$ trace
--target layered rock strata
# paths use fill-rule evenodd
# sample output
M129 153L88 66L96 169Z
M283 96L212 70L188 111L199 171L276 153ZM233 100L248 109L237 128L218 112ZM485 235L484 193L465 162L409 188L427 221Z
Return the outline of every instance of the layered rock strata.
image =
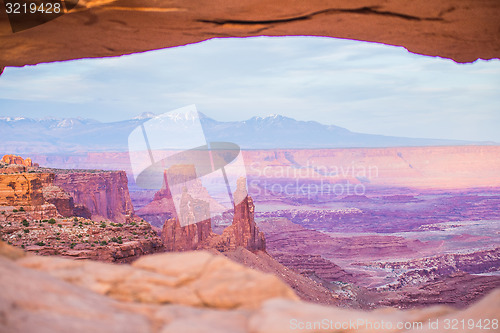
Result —
M110 220L119 223L125 223L130 220L134 212L130 197L128 190L128 180L124 171L97 171L95 172L77 172L57 173L55 177L54 184L62 188L72 196L76 205L82 205L87 208L90 213L92 218L96 220L103 219Z
M197 249L215 249L222 252L234 250L239 246L252 251L265 250L265 241L264 234L260 232L254 221L254 206L252 198L248 196L246 188L246 179L240 178L237 184L237 189L234 195L234 199L237 203L234 208L234 214L232 224L224 230L222 234L218 235L212 232L211 219L206 219L196 223L182 226L177 217L166 221L162 230L162 238L167 249L171 251L181 251ZM209 208L207 203L202 203L186 194L186 202L192 202L191 207L197 207L200 215L206 216L210 216Z
M10 164L26 166L33 166L33 164L31 158L28 158L24 159L20 156L8 154L3 156L1 162L6 164Z
M74 173L69 170L47 169L22 165L26 160L8 156L4 161L21 164L6 164L2 162L0 166L0 238L29 252L45 255L54 255L71 257L77 259L91 259L118 262L129 262L144 254L164 251L162 241L147 223L134 216L128 193L128 189L124 172L82 172ZM74 196L78 198L79 203L75 204ZM8 169L8 173L1 172Z
M243 2L237 1L204 1L190 2L174 0L167 3L153 2L146 4L138 0L88 0L78 2L77 7L62 17L19 33L12 32L7 15L0 15L0 43L9 51L0 53L0 67L15 66L82 58L106 57L190 44L217 37L282 36L325 36L374 42L404 47L414 53L450 58L459 62L472 62L479 58L488 59L500 57L498 12L500 6L496 0L473 1L469 0L460 1L442 0L430 2L422 0L408 1L392 1L370 0L351 2L338 0L305 2L293 0ZM75 38L74 31L78 31L78 38Z

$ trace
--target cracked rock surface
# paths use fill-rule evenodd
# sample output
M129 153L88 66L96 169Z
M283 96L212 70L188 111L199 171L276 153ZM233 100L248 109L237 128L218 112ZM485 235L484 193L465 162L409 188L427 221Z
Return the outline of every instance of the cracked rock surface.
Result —
M500 3L496 0L438 0L434 1L416 0L355 0L351 1L331 0L315 0L309 1L287 0L268 1L264 0L242 1L203 0L195 1L172 0L167 2L131 0L81 0L74 9L61 17L37 27L15 33L11 29L5 11L0 11L0 69L6 66L15 66L81 58L115 56L194 43L216 37L274 36L326 36L376 42L404 47L415 53L452 59L458 62L471 62L479 58L486 59L498 58L500 54Z

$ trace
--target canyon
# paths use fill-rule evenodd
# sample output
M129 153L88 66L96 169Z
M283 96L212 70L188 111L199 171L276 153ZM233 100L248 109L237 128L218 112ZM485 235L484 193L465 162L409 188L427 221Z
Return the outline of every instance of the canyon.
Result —
M371 309L387 306L403 308L418 308L434 304L444 304L465 308L500 285L498 270L498 205L500 201L497 174L492 171L500 166L498 146L468 146L464 147L412 147L356 149L243 151L249 180L240 179L234 195L241 202L231 210L209 218L208 206L212 199L201 200L186 194L183 200L189 216L201 216L198 223L188 223L177 216L172 196L167 185L158 191L141 190L125 172L97 170L98 165L127 170L127 154L116 153L108 154L95 153L80 157L64 158L64 163L90 171L57 171L51 180L59 190L49 190L53 183L42 186L44 196L78 198L72 205L87 207L86 216L80 216L76 222L61 215L57 223L87 230L75 230L73 237L89 233L102 234L108 244L103 246L92 237L82 236L83 243L69 238L65 242L79 244L64 251L46 250L31 244L25 248L28 252L129 263L144 254L160 251L181 251L204 250L223 255L246 266L277 275L303 300L323 304L362 309ZM364 193L330 193L314 186L322 183L346 188L347 184L363 186ZM38 161L46 161L54 167L62 166L61 157L42 157ZM97 255L92 250L92 245L113 250ZM22 218L17 218L16 231L11 235L21 234ZM108 220L106 228L100 228L100 223L92 215ZM141 243L132 252L125 241ZM48 238L57 245L54 239L62 237L53 233ZM277 191L278 185L292 192ZM119 228L122 234L110 232ZM134 213L135 204L141 208ZM132 189L129 195L127 181ZM10 241L18 246L24 243Z
M200 214L209 218L196 223L181 226L179 220L182 216L165 221L162 231L162 238L167 249L171 251L179 251L201 249L215 249L221 252L233 251L240 247L252 251L265 251L265 241L264 234L260 232L254 221L254 206L252 198L248 195L246 187L246 179L242 178L238 180L236 192L234 194L235 202L240 202L234 206L232 224L223 230L221 235L212 232L212 223L207 203L194 202L193 198L186 194L187 199L186 206L189 204L193 212L196 211Z
M126 177L124 172L88 171L74 172L70 170L41 168L37 165L32 165L31 160L5 155L0 166L0 234L2 239L29 252L44 255L54 255L79 259L92 259L113 262L129 262L142 255L163 251L163 243L148 223L134 215L128 192Z
M498 287L498 225L499 161L498 146L487 147L469 146L334 150L267 150L243 152L247 162L248 192L253 199L255 224L266 236L266 252L291 268L281 265L262 250L251 252L241 247L230 251L166 253L140 257L128 266L34 255L41 248L26 252L0 241L0 331L170 332L199 331L222 332L295 332L294 324L309 324L308 331L315 331L324 318L331 319L327 331L340 331L335 325L352 321L410 323L411 328L392 328L392 332L436 332L429 323L457 322L467 323L456 332L478 331L478 325L497 332L500 309ZM455 2L449 1L369 1L353 4L340 1L301 3L294 1L258 2L251 4L233 2L148 4L137 1L88 1L80 1L75 10L56 20L21 33L13 33L6 15L0 15L0 39L6 50L0 54L0 75L4 67L80 58L113 56L192 43L215 37L274 36L327 36L362 40L402 46L412 52L467 62L500 57L498 2L492 0ZM1 175L0 196L6 206L0 220L2 239L7 235L22 239L43 230L52 230L61 241L75 243L82 230L109 238L113 246L126 245L113 230L137 233L134 223L145 230L152 230L146 223L131 222L125 191L105 191L95 182L95 196L86 203L82 195L78 204L69 191L53 184L52 172L31 174L23 163L7 166ZM24 146L39 154L32 159L45 166L84 169L126 170L131 178L127 153L86 153L78 146L65 155L44 155L44 148L32 141ZM384 306L413 308L410 312L387 308L365 312L302 302L297 296L312 302L366 308ZM146 207L154 194L141 191L131 180L131 202ZM101 203L115 194L126 200L120 212ZM283 277L283 282L273 276L240 266L222 256ZM223 232L229 222L212 219L212 229ZM117 218L123 223L92 221L92 215ZM160 203L143 216L151 219L164 204ZM58 233L59 224L69 231L64 239ZM354 331L380 331L357 326ZM303 170L306 176L286 176ZM298 237L288 246L287 237ZM65 217L73 211L77 220ZM355 193L335 192L349 189ZM244 210L250 211L249 199ZM70 181L82 184L76 177Z

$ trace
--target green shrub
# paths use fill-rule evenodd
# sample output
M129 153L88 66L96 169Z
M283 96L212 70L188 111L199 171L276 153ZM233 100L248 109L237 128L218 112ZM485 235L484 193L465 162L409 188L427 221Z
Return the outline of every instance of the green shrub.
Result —
M46 244L42 241L38 241L40 242L35 243L35 245L42 246L43 246Z
M25 218L22 222L23 226L28 227L29 225L29 223Z
M101 227L102 228L106 228L106 223L105 222L101 222L100 228Z
M13 212L16 213L19 211L17 209L13 209Z
M48 223L53 225L54 223L55 225L56 221L54 218L52 218L48 220Z
M58 227L62 228L62 224L58 224Z
M23 229L24 233L29 233L29 229Z
M24 212L25 211L24 207L20 207L19 210L20 212Z
M76 222L78 222L78 218L76 217L74 217L73 221Z
M103 246L108 244L107 241L104 240L100 242L101 246L102 244Z

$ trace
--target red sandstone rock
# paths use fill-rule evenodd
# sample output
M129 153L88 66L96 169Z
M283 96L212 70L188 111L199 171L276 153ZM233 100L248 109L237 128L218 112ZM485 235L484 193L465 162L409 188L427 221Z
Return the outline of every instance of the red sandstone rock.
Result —
M42 189L43 195L45 201L56 206L57 210L62 216L66 217L75 216L75 208L73 198L66 192L61 188L57 186L51 185L45 187Z
M21 206L25 205L27 206L32 205L34 206L44 204L43 192L42 194L43 187L52 184L54 178L54 174L48 173L21 173L19 174L0 174L0 206Z
M119 262L129 262L142 255L163 251L163 243L149 224L133 216L133 211L128 192L127 180L124 172L84 172L63 174L60 169L53 172L41 172L34 167L15 164L11 164L1 170L19 168L20 173L0 173L0 238L28 251L44 255L54 255L85 259ZM92 216L97 219L112 220L131 223L125 225L89 220ZM22 161L9 155L2 160L9 162L31 164ZM62 188L68 188L82 203L75 205L73 197ZM66 219L61 217L71 217L77 215L87 219L74 218ZM61 186L53 185L57 181Z
M265 239L264 234L260 232L254 221L254 213L255 207L252 198L247 194L246 181L244 178L239 178L237 185L237 189L234 195L234 200L239 203L235 205L233 221L232 225L226 228L220 236L215 236L211 242L215 247L224 251L233 250L240 246L252 251L261 250L265 250Z
M181 251L197 249L215 249L222 252L227 251L234 250L238 247L242 247L252 251L265 250L265 240L264 235L256 226L254 219L254 206L252 198L247 195L246 186L246 180L242 178L238 182L236 191L234 195L235 202L240 202L235 206L233 221L232 225L226 228L221 235L214 234L212 231L210 218L197 223L182 226L177 218L167 220L164 225L162 231L162 238L167 249L171 251ZM191 207L199 206L198 213L209 217L208 205L192 202L189 206L186 202L197 201L185 193L186 205Z
M287 0L242 2L238 1L202 1L190 2L174 0L170 2L148 2L146 7L143 1L116 0L112 1L80 1L77 8L64 17L19 33L11 33L7 15L0 15L0 42L9 52L0 52L0 67L15 66L81 58L107 57L189 44L216 37L281 36L326 36L367 41L400 46L416 53L450 58L460 62L472 62L478 58L487 59L500 57L499 44L498 0L465 0L458 2L447 0L384 1L380 0L350 1L335 0L325 1L309 1ZM78 31L78 38L74 38L74 31Z
M13 164L27 166L31 167L33 165L32 162L31 158L29 158L23 159L22 157L15 155L4 155L1 161L6 164Z
M201 246L202 243L209 237L213 236L211 229L211 221L207 220L181 227L177 217L166 221L162 230L162 240L167 251L181 251L194 250Z
M115 222L122 223L126 222L134 213L128 190L128 184L125 172L121 171L103 171L94 173L84 172L58 173L55 178L54 184L60 187L70 194L74 199L75 204L80 205L84 205L90 212L93 219L108 219Z
M156 192L151 202L137 211L136 214L143 218L156 227L162 227L165 220L177 217L180 219L180 225L185 226L193 223L194 220L199 221L203 221L209 219L211 213L225 211L226 209L213 198L210 195L199 179L196 179L196 171L193 165L175 165L164 172L164 183L162 189ZM169 184L169 180L174 184L181 184L189 181L189 189L183 188L182 193L178 187L174 193L174 199ZM176 208L174 201L175 199L178 206L180 216L177 216Z

